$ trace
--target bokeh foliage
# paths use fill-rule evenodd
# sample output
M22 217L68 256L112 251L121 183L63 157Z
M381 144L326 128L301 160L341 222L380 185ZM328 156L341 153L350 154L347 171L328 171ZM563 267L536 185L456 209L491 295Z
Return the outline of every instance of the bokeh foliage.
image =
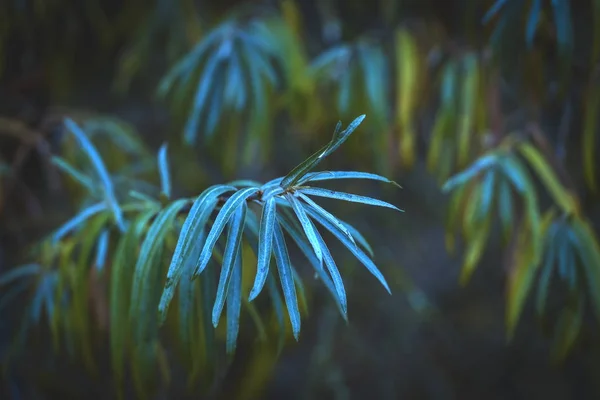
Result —
M406 174L421 161L450 195L446 221L448 252L463 248L464 258L460 282L467 285L491 240L500 240L507 254L506 323L508 338L512 338L527 302L534 302L537 318L555 334L555 359L563 359L574 344L582 326L587 304L597 317L600 309L600 255L598 235L587 215L589 205L598 201L598 65L600 54L600 1L508 0L451 2L467 22L453 29L440 2L422 2L429 15L424 23L414 22L415 2L387 0L371 3L326 1L315 24L304 2L289 0L219 6L189 0L144 2L135 0L117 8L91 0L73 8L63 1L10 1L0 36L5 70L10 72L9 52L14 37L19 37L35 59L44 60L57 97L68 88L68 75L77 69L72 55L91 37L105 55L119 51L118 61L113 65L114 89L123 93L142 81L151 81L158 101L169 107L173 123L184 145L216 153L225 176L233 176L251 166L270 164L276 140L320 141L336 120L367 114L360 133L340 151L386 176ZM85 239L67 236L64 246L41 246L37 256L61 270L76 262L80 280L88 276L90 258L101 272L105 253L119 256L117 266L131 264L133 243L144 246L144 230L157 212L175 225L184 223L175 210L185 207L151 182L160 172L155 159L128 125L111 117L70 115L100 153L86 154L72 137L64 137L60 153L50 160L79 183L69 187L82 210L101 203L109 205L87 220ZM178 298L180 343L184 346L192 337L211 342L210 311ZM51 290L62 291L66 284L55 272L29 266L22 270L38 279L31 314L38 318ZM243 306L255 320L258 332L296 332L289 327L268 329L258 322L266 313L246 301L253 285L248 273L241 276ZM207 347L196 341L189 345L206 358L188 358L193 377L210 364ZM192 284L183 279L193 296L216 296L202 278ZM74 315L85 315L87 292L73 287L72 304L80 303ZM553 316L545 305L550 294L564 297L564 306ZM99 161L103 159L110 174L91 182L89 173ZM318 238L300 245L314 266ZM254 265L251 243L238 248L245 265ZM153 263L168 257L161 247L147 244ZM175 249L177 234L167 230L157 240ZM132 270L125 280L116 282L118 275L110 274L110 293L116 293L114 285L130 285ZM298 242L304 231L294 224L281 226ZM157 290L139 290L146 296L156 296L136 305L158 304ZM89 353L89 334L78 336L82 355ZM273 320L281 321L281 299L272 301ZM51 327L56 330L61 317L46 307ZM579 28L574 19L585 14L592 31ZM161 345L153 343L152 354L163 360ZM0 176L10 171L10 160L3 160ZM376 23L358 22L357 15L369 15ZM122 214L134 213L126 230ZM150 319L150 328L132 327L157 335ZM343 311L341 291L332 290ZM572 110L579 112L581 122L573 123ZM286 131L279 131L278 120L285 120ZM83 323L78 329L89 333L91 328ZM124 356L114 347L114 360ZM272 280L267 280L268 291L275 290ZM255 183L235 187L254 189ZM115 144L124 151L109 151ZM215 274L214 265L204 272ZM135 209L142 203L146 212ZM180 316L195 315L191 321ZM131 197L136 206L126 204Z

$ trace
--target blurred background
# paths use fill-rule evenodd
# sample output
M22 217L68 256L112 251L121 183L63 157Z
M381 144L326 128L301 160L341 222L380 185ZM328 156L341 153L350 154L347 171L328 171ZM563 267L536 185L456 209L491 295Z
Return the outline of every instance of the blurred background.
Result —
M0 274L1 399L107 398L316 399L600 399L598 320L600 313L600 212L597 114L600 110L600 0L257 0L253 1L153 0L1 0L0 5ZM210 185L243 178L264 182L282 175L329 141L338 119L346 124L362 113L368 118L342 147L320 165L318 169L367 171L384 175L403 185L401 190L364 181L337 183L342 190L379 197L405 210L403 214L350 203L323 202L331 212L357 227L374 248L374 259L391 286L391 297L341 245L331 244L348 292L348 325L296 249L290 250L304 281L308 306L298 343L288 334L280 352L275 334L252 319L271 316L269 307L242 321L238 349L229 363L220 356L223 333L216 330L215 358L193 371L176 336L165 332L155 363L160 373L137 389L131 372L141 367L132 362L118 382L111 359L110 279L91 266L98 258L83 257L77 272L65 272L68 262L59 257L52 267L21 280L7 274L18 265L44 261L44 236L72 217L86 200L81 188L56 165L56 155L84 169L80 148L61 128L64 116L77 121L98 149L112 175L126 190L158 182L155 155L163 142L169 145L174 197L195 196ZM61 276L84 292L64 300ZM110 261L116 243L103 245ZM56 245L60 254L69 254L67 242ZM126 346L114 348L128 361Z

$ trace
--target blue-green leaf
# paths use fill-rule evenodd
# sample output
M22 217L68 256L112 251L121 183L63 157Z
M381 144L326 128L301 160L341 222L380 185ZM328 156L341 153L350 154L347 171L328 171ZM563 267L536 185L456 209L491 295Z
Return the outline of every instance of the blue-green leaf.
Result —
M532 2L526 28L526 40L527 44L530 48L533 46L533 42L541 14L542 0L532 0Z
M355 241L353 237L350 232L346 229L345 225L334 216L307 196L300 192L298 192L298 197L301 199L310 207L324 218L337 227L356 245Z
M182 273L186 259L190 257L190 251L203 233L204 226L218 201L218 197L225 193L236 190L236 187L225 185L215 185L208 188L197 197L192 206L184 222L174 251L168 271L165 285L159 307L159 319L162 323L166 317L166 313L171 300ZM192 261L196 263L197 258ZM199 257L198 253L195 257Z
M311 187L298 189L298 192L309 195L328 198L341 200L350 202L354 202L369 205L390 208L401 212L404 211L391 204L380 200L364 196L321 188Z
M227 297L227 325L226 348L227 353L231 354L235 351L239 329L239 324L242 296L242 261L241 246L238 246L237 253L235 257L235 261L229 286L229 291Z
M322 263L323 258L322 251L317 235L316 229L309 219L307 215L304 207L293 194L286 193L285 196L286 199L292 207L304 231L306 236L314 251L319 263Z
M257 271L253 287L249 295L249 302L256 298L264 286L268 275L270 262L272 254L273 231L276 220L276 204L275 197L272 197L267 200L263 206L261 221L259 231L259 237L257 261Z
M309 182L333 180L346 179L362 179L379 181L392 184L399 188L403 188L399 184L385 177L373 173L353 171L319 171L321 172L309 173L297 182L299 186Z
M96 267L99 271L103 269L105 265L107 256L109 240L110 235L109 230L105 228L101 232L98 239L96 253L96 261L95 263Z
M282 229L278 222L276 223L274 229L274 251L285 302L287 307L291 323L293 334L297 341L301 327L301 321L297 298L295 285L289 256Z
M380 283L384 286L387 291L391 294L390 288L382 274L371 259L358 247L353 244L342 232L338 230L336 226L332 224L310 208L306 210L308 214L320 224L328 230L358 259Z
M365 115L361 115L351 122L345 130L341 131L336 127L333 137L329 144L323 147L303 162L296 167L287 175L282 179L280 184L282 188L286 189L292 186L308 173L312 169L324 158L341 146L366 117Z
M452 190L458 186L460 186L464 184L472 179L483 171L491 167L496 164L497 160L497 155L493 153L487 154L481 157L472 164L468 168L461 172L455 175L445 182L442 188L442 192L447 192Z
M231 218L223 260L216 297L212 313L212 322L215 327L217 326L222 312L229 289L233 269L236 262L236 258L240 253L241 240L246 217L247 207L246 203L242 202L237 208L233 217Z
M232 215L242 203L245 203L248 198L256 194L260 190L257 188L245 188L236 192L225 202L215 220L205 242L205 244L197 263L197 267L194 273L194 277L200 274L204 269L208 263L212 255L212 251L226 224Z
M339 301L333 282L316 258L309 243L307 242L302 234L302 228L295 226L294 222L291 216L288 218L280 217L277 219L285 231L290 235L301 251L309 261L315 270L316 273L332 296L336 303L341 314L344 315L344 309Z
M158 156L159 169L162 193L166 196L167 199L170 199L171 195L171 188L170 173L169 169L167 151L168 146L165 142L160 148Z
M82 172L77 169L69 163L64 159L58 156L52 156L52 163L71 176L75 180L87 189L90 193L94 193L95 189L92 179Z
M510 0L497 0L490 8L486 13L483 18L482 21L483 24L487 24L501 9Z
M224 62L221 58L215 55L209 58L209 59L204 67L204 71L199 80L192 108L190 111L190 116L186 124L184 132L184 139L187 144L194 144L196 141L198 128L201 112L203 111L211 86L216 83L213 78L213 77L218 67Z
M323 252L324 260L334 285L337 298L341 306L342 315L346 321L347 319L347 303L346 294L342 278L337 267L335 262L325 242L322 237L318 232L315 227L314 230L318 236L318 239Z
M106 204L102 202L87 207L80 212L74 217L69 220L56 230L52 237L53 242L59 242L63 237L95 215L106 209Z
M12 283L16 280L25 277L37 274L41 271L40 265L36 264L27 264L18 266L11 269L0 276L0 286Z
M346 228L357 242L368 252L371 257L375 256L373 250L371 246L364 236L354 227L348 223L342 220L339 220Z
M130 315L136 315L142 302L141 299L145 294L143 289L145 282L145 278L150 272L150 270L156 261L157 254L162 248L165 236L172 226L173 222L182 208L188 201L187 199L181 199L172 203L160 212L153 221L142 243L135 267L131 294Z
M122 212L115 195L113 185L108 171L98 152L81 128L72 120L67 117L64 121L66 127L77 139L83 151L86 153L90 160L102 183L108 205L112 210L118 227L123 233L125 230L125 224Z

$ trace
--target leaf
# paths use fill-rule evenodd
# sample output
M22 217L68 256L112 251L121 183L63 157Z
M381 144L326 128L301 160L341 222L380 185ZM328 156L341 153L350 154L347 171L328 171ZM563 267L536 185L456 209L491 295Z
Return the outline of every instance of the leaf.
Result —
M482 21L483 24L487 24L506 4L510 0L497 0L490 8L486 13L483 18Z
M296 167L282 179L280 184L282 188L286 189L293 186L297 182L319 163L324 158L330 154L343 144L347 139L362 122L366 116L365 115L361 115L351 122L346 129L340 132L337 127L330 143L322 148Z
M342 200L344 201L360 203L373 206L390 208L402 212L402 210L391 204L380 200L364 196L342 192L322 188L310 187L298 189L298 192L309 195L328 198Z
M463 263L459 280L461 285L464 286L468 283L485 249L485 245L489 236L490 228L490 222L488 217L484 222L475 228L471 240L468 242L465 257Z
M309 261L315 270L316 273L330 293L335 301L341 314L346 315L337 295L333 282L330 277L323 268L322 264L319 263L309 243L304 238L301 227L297 227L291 222L291 218L287 218L279 217L278 220L283 228L292 238L301 251Z
M184 139L187 144L192 145L196 142L198 127L200 116L205 107L209 92L213 84L218 84L214 81L213 76L219 67L224 61L221 57L214 55L208 59L203 69L203 72L199 80L192 107L190 111L190 116L187 121L184 130Z
M53 242L56 243L73 230L77 228L88 220L95 215L106 209L106 206L104 202L102 202L87 207L80 212L74 217L69 220L56 230L52 237Z
M240 254L241 240L246 217L247 207L246 203L242 202L237 208L233 216L230 221L226 244L217 291L212 313L212 322L214 327L217 327L227 296L233 270L236 264L236 259Z
M285 302L287 307L291 323L294 338L298 340L301 327L301 321L296 292L291 265L287 248L282 230L280 224L276 222L274 229L274 251Z
M353 237L348 230L345 225L341 223L338 219L326 210L320 206L311 199L299 191L297 196L301 199L310 207L324 218L334 225L336 225L351 241L355 245L356 245L355 241Z
M498 204L500 217L500 221L502 225L502 229L505 242L507 243L509 239L511 233L513 229L514 220L513 216L514 208L512 190L509 183L506 179L501 179L499 183Z
M591 84L587 90L587 97L584 104L585 109L584 122L584 130L582 140L582 147L584 170L584 176L587 184L594 193L598 192L597 174L596 173L597 166L595 162L598 112L600 104L600 92L595 85ZM598 45L600 49L600 21L595 23L594 28L598 30ZM600 14L600 10L597 12Z
M399 184L385 177L375 174L366 172L346 171L321 171L319 172L306 174L303 178L298 181L298 185L301 186L309 182L345 179L362 179L379 181L392 184L398 188L402 188Z
M597 318L600 318L600 246L597 238L589 224L579 219L572 220L572 228L578 240L574 242L578 250L578 254L582 262L582 266L586 275L585 281L588 286L588 294L591 298L591 302L594 308Z
M235 257L235 261L229 286L229 292L227 296L227 328L226 349L227 353L231 354L235 351L239 329L239 322L242 298L242 261L241 246L238 246L237 254Z
M473 163L466 169L462 172L455 175L444 183L442 187L442 192L447 192L452 190L459 186L463 185L478 175L483 171L493 166L497 163L497 155L494 153L490 153L481 157Z
M80 171L73 166L64 159L58 156L52 156L51 162L72 177L76 181L86 188L90 193L94 193L95 189L91 178L84 173Z
M572 197L559 181L557 177L538 150L534 147L527 143L523 142L519 146L520 151L535 171L545 186L556 202L561 208L568 215L576 211L576 206Z
M532 47L540 17L542 4L542 0L532 0L532 2L526 28L526 41L529 48Z
M180 199L172 203L160 212L153 221L142 243L135 267L131 293L130 316L135 316L139 319L146 316L138 314L150 305L141 299L151 295L146 289L146 284L151 284L151 282L147 282L150 271L153 265L157 260L157 252L162 249L163 242L167 233L172 227L173 222L182 208L189 201L186 199Z
M462 81L460 111L458 125L458 163L460 167L465 166L468 161L470 146L470 135L472 131L476 114L476 103L478 99L479 75L479 67L477 58L474 54L469 54L463 59L464 69L464 76Z
M167 200L171 198L171 187L169 167L168 163L167 148L168 145L165 142L161 147L159 151L158 159L160 176L162 193L166 196Z
M341 307L342 315L345 320L347 320L347 303L346 294L342 278L334 260L325 242L315 227L314 231L318 234L317 239L318 239L323 252L323 257L328 270L333 282L335 288L335 292L338 301Z
M276 204L275 197L272 197L267 200L263 206L262 214L259 233L259 237L257 261L257 270L255 280L248 299L250 302L256 298L263 288L267 278L269 270L269 266L272 254L273 232L276 220Z
M197 263L197 267L194 273L194 277L198 276L204 269L208 263L212 255L212 251L227 222L236 209L249 198L259 192L258 188L245 188L236 192L225 202L215 220L205 242L204 246Z
M129 315L129 296L134 268L134 263L140 236L150 220L155 214L155 209L151 209L139 215L129 226L126 232L120 239L112 262L110 278L110 343L111 365L118 386L122 385L124 378L124 367L125 351L129 329L128 319Z
M97 244L96 256L96 260L95 264L97 269L102 270L105 266L108 250L109 240L110 236L108 228L104 228L100 233Z
M181 277L186 259L189 257L189 253L194 240L197 240L202 231L216 204L219 196L231 191L235 191L236 187L225 185L215 185L208 188L197 197L192 206L187 216L181 229L168 271L165 285L159 306L159 320L161 324L164 322L168 308L176 287Z
M391 293L390 289L382 274L367 254L358 247L353 244L342 232L338 230L336 226L332 224L310 208L305 211L316 221L328 230L352 253L367 269L384 287L390 295Z
M538 318L542 318L545 311L545 306L554 267L556 252L555 233L556 235L556 225L552 223L546 232L545 239L545 247L546 251L545 253L544 262L538 284L538 289L536 299L536 311Z
M318 261L321 263L323 262L323 256L321 247L317 235L318 233L315 228L311 223L302 204L292 194L286 193L285 197L289 203L292 207L300 223L306 236L314 251Z
M37 264L27 264L19 266L13 268L0 275L0 286L11 284L16 280L33 275L35 275L41 272L41 267Z
M86 153L90 160L102 183L108 205L112 210L118 227L123 233L125 229L125 224L122 212L115 195L113 185L108 171L98 152L81 128L72 120L69 118L65 118L64 123L67 128L77 139L83 151Z

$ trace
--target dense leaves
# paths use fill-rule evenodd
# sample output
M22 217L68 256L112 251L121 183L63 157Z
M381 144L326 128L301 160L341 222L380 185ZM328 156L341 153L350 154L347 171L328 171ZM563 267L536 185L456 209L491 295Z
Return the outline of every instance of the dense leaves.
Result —
M87 314L84 299L91 287L87 279L110 263L109 307L111 354L116 381L122 386L125 372L124 365L129 360L138 393L146 394L148 380L154 375L152 365L165 363L158 327L167 322L169 306L178 293L178 329L183 345L207 354L213 345L211 329L218 327L222 313L226 310L226 349L229 354L235 351L244 302L251 311L251 302L261 295L266 284L272 304L279 315L286 309L294 337L298 339L301 327L301 309L307 309L303 285L297 270L301 263L290 258L285 232L304 253L338 305L343 317L347 320L347 301L342 276L332 254L320 233L317 224L329 231L390 291L387 282L372 260L370 247L355 229L318 204L314 198L322 197L399 210L396 206L374 198L317 187L312 183L340 179L364 179L392 183L388 179L371 173L348 171L311 172L317 163L338 148L363 121L364 115L356 119L344 130L338 122L331 142L291 171L288 175L263 184L245 181L211 186L194 198L171 199L171 179L166 144L160 148L157 157L161 199L154 199L151 194L133 192L122 204L113 192L113 180L97 150L84 131L70 119L65 120L66 129L75 135L93 167L94 176L88 176L61 158L59 165L73 179L92 191L95 202L88 206L86 200L81 211L57 230L42 246L39 263L15 268L1 278L0 285L37 275L31 306L32 319L38 324L43 307L57 340L61 329L67 334L90 329L91 319ZM93 367L89 336L79 338L88 366ZM251 293L242 294L242 278L251 270L255 271ZM243 254L244 243L249 244L256 257L256 265L252 270ZM64 285L68 285L74 298L62 300ZM64 303L73 314L57 314ZM280 318L280 331L284 330L284 320ZM275 280L279 281L281 292L274 284ZM215 271L214 261L221 266Z

